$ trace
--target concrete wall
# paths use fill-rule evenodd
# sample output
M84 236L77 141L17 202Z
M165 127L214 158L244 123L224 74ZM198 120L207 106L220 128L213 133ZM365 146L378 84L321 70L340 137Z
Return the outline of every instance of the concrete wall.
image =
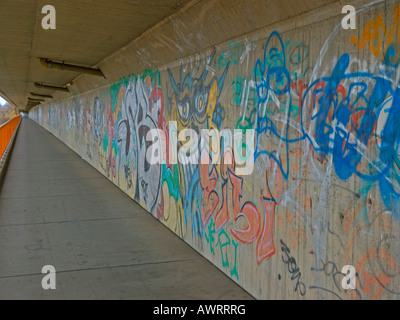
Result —
M262 29L228 41L210 50L121 79L111 85L31 110L30 117L63 141L170 229L258 299L398 299L400 292L399 280L400 158L399 150L400 134L399 44L400 4L394 1L385 1L358 11L356 30L344 30L341 26L341 11L331 18L310 24L277 26L273 29ZM149 165L144 156L151 146L145 139L147 131L159 128L168 140L174 131L181 132L184 128L199 129L255 129L254 172L250 175L238 175L234 164L187 165L177 164ZM343 290L341 268L350 264L356 268L356 290ZM232 158L228 147L223 159ZM208 152L197 155L207 157Z

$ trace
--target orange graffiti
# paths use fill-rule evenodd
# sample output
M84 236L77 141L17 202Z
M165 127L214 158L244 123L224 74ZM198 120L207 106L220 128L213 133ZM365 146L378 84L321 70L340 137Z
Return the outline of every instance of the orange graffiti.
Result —
M273 239L273 231L276 202L270 199L262 198L262 200L264 211L264 220L262 232L257 244L257 263L260 265L263 260L267 259L267 260L275 254L275 247Z
M394 38L397 31L397 42L400 43L400 5L398 4L395 8L392 23L390 27L387 26L384 19L381 14L378 14L375 19L375 21L371 21L367 22L366 26L363 31L361 40L355 36L351 37L351 42L357 45L361 50L368 46L371 52L375 56L379 56L381 53L386 54L388 47L394 43L395 39Z
M219 203L219 197L215 189L219 179L218 173L214 165L213 165L210 173L208 164L200 164L200 184L202 192L201 203L201 214L203 227L205 227L207 223L213 214ZM202 161L205 157L209 157L209 163L211 162L211 158L207 152L203 151L202 154ZM205 163L205 161L201 162Z
M357 268L359 272L362 283L362 290L365 295L372 296L368 299L373 300L378 300L388 284L390 283L390 277L383 272L376 274L376 272L370 272L369 270L365 270L368 265L368 261L372 259L378 259L382 260L393 270L397 273L398 269L396 261L385 251L380 248L378 257L378 249L375 247L371 247L364 255L359 264Z

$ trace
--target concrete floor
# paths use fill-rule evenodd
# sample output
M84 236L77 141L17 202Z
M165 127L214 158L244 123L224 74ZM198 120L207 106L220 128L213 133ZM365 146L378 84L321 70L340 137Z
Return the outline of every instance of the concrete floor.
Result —
M134 299L153 300L157 299L182 300L252 299L253 298L185 243L178 238L75 153L51 134L29 119L23 119L16 141L0 196L0 299ZM41 272L44 265L53 265L56 270L56 290L43 290L41 283L44 276Z

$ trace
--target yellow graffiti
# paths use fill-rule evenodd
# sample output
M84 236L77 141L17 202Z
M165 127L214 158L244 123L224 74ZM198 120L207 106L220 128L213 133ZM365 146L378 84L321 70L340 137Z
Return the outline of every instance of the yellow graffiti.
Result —
M211 86L209 94L209 103L206 114L206 119L210 119L209 122L209 129L217 129L211 121L216 108L217 100L219 96L218 88L218 84L216 80L213 80L212 86Z

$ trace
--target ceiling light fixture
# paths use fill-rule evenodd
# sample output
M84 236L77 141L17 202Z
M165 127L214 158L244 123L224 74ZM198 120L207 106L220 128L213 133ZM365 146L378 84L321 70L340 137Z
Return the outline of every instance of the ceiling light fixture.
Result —
M34 85L39 88L54 90L62 91L66 92L70 92L69 91L68 87L62 86L51 85L35 82Z
M53 96L51 95L40 94L32 92L29 93L33 96L45 98L53 98Z
M65 64L63 60L63 63L55 62L47 58L39 58L42 65L42 66L46 68L59 70L90 74L93 75L105 77L101 70L99 69L80 66L69 64Z

